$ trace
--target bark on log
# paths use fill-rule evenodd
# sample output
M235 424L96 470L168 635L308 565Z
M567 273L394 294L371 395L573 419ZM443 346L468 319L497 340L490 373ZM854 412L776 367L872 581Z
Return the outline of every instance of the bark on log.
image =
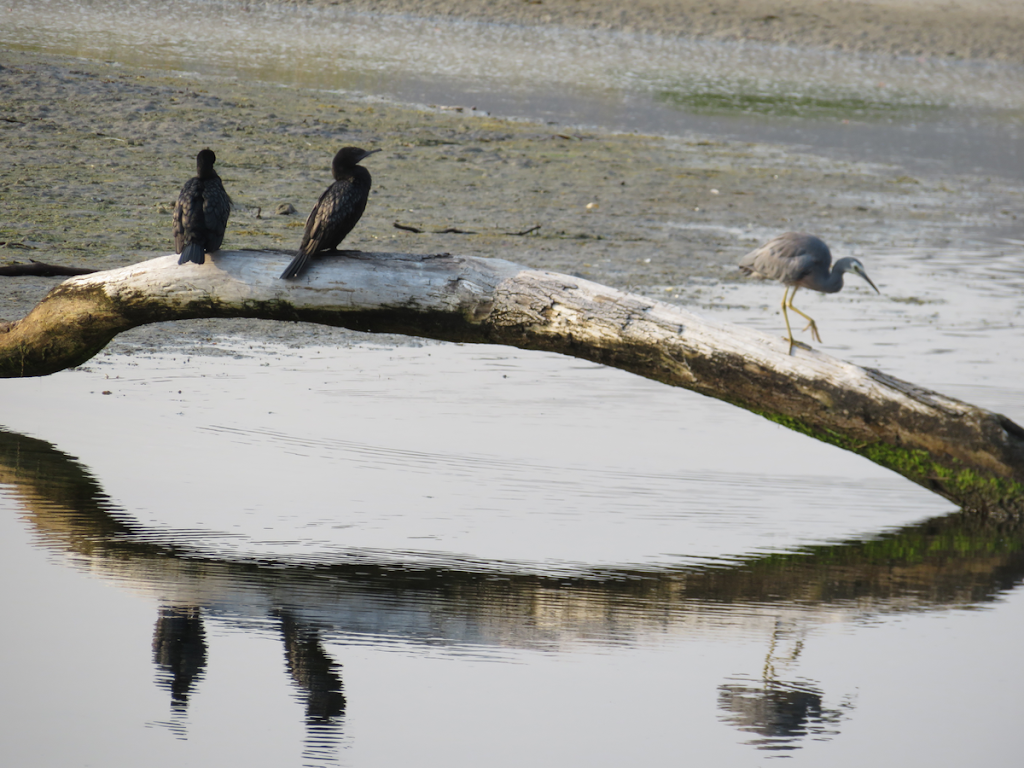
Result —
M86 362L119 333L146 323L198 318L243 317L312 322L370 332L396 333L450 341L497 344L556 352L608 365L735 404L795 430L863 456L970 510L996 517L1024 518L1024 429L1002 416L813 350L796 349L791 357L784 339L698 317L677 307L562 274L528 269L507 261L461 256L347 252L342 256L318 259L301 279L286 282L276 277L292 254L258 251L221 251L202 265L178 265L174 254L115 270L70 279L53 289L24 319L0 328L0 377L41 376Z

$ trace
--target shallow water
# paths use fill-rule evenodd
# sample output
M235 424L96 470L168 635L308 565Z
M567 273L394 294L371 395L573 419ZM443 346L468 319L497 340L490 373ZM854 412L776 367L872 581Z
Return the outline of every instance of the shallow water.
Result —
M0 603L8 620L0 657L7 711L0 727L5 764L130 766L198 764L285 765L748 765L781 756L810 765L852 766L879 761L938 766L1017 765L1021 748L1019 638L1024 627L1024 534L961 517L949 503L859 457L822 445L722 403L572 359L503 348L425 344L390 347L340 335L338 346L301 349L218 336L200 356L187 346L149 355L118 344L82 368L37 380L0 382ZM1023 424L1024 242L988 239L945 250L892 251L883 228L865 262L882 295L855 278L833 297L800 292L797 304L817 319L829 353L1000 412ZM26 46L147 65L198 69L201 46L175 34L175 23L140 27L137 15L164 5L89 3L81 16L14 2L0 36ZM733 271L643 292L780 336L779 285L737 280ZM874 109L993 110L1006 82L982 69L937 65L918 78L907 68L897 97ZM250 44L221 46L208 71L274 79L295 62L283 58L293 18L226 13L221 31ZM569 75L580 104L610 116L587 46L567 33L547 47L582 60ZM421 40L422 75L448 92L480 63L471 51L443 58ZM380 80L362 59L351 83L329 68L316 84L365 90L411 76L378 50ZM903 65L868 60L827 74L851 107L881 68ZM465 25L459 36L511 48L517 30ZM532 102L511 90L509 114L529 114ZM744 78L763 55L740 47ZM772 51L773 66L785 75L789 52ZM301 61L289 82L313 83ZM651 66L668 67L670 52L650 54ZM624 38L593 36L592 46L620 44ZM742 231L736 238L758 241L773 233Z
M255 764L340 764L515 765L542 753L541 764L669 763L696 753L719 765L748 764L760 751L846 764L865 759L884 737L888 751L951 766L965 755L952 731L966 727L1008 760L1016 747L1017 640L1024 538L958 518L947 503L857 457L813 442L731 407L617 372L545 354L449 345L295 351L245 346L237 358L109 357L40 381L4 381L4 402L19 404L0 432L0 501L6 569L2 600L18 629L4 637L5 697L21 706L3 725L7 753L36 764L133 764L143 751L154 765L213 759ZM57 719L71 738L40 740L38 725ZM950 662L984 643L985 653L965 667Z

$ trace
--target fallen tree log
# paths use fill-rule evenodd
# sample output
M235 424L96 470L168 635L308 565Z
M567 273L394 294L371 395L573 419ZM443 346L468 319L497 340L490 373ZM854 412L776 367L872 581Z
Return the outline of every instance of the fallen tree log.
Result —
M244 317L320 323L368 332L396 333L449 341L496 344L561 353L621 369L735 404L797 431L854 452L896 472L969 510L995 517L1024 518L1024 430L1008 418L813 350L798 349L791 357L785 339L701 318L680 308L562 274L529 269L506 261L462 256L347 252L342 257L318 259L301 279L286 282L277 277L290 254L258 251L222 251L203 265L179 265L173 254L128 267L70 279L53 289L25 318L0 328L0 377L41 376L83 363L101 350L116 334L147 323L199 318Z

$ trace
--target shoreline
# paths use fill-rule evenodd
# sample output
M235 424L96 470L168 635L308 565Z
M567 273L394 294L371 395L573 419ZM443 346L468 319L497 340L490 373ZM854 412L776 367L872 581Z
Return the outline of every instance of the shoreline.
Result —
M743 41L906 57L921 56L962 60L990 60L1024 65L1024 4L1015 0L633 0L626 5L610 0L389 0L276 0L276 3L330 7L381 15L398 14L416 17L457 19L529 26L558 26L732 42Z

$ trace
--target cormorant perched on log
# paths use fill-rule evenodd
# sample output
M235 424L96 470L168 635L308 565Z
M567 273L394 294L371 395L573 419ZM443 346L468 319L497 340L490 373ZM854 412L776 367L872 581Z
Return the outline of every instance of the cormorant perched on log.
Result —
M213 167L216 160L215 153L209 149L202 149L197 156L197 175L186 182L179 195L173 215L173 230L176 252L180 254L179 264L190 262L203 265L206 253L213 253L221 247L231 207L231 200L225 191L220 178Z
M355 147L345 147L337 152L332 163L332 172L335 182L323 193L307 219L304 233L298 253L281 275L281 280L300 276L312 256L322 251L334 251L354 227L364 212L371 186L371 174L358 164L361 160L379 150L366 150Z

